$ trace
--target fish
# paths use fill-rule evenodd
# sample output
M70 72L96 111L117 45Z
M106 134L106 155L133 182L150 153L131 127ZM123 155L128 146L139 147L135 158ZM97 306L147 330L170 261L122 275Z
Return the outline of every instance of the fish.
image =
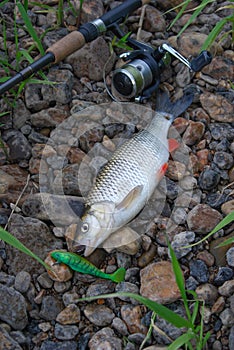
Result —
M63 263L70 267L72 270L85 274L87 274L106 279L108 279L116 283L118 283L124 281L126 272L125 268L121 267L114 272L115 273L109 274L105 273L99 269L94 265L86 259L76 253L63 251L54 251L50 253L51 257L57 261L57 263Z
M153 193L162 178L166 172L168 166L169 152L176 149L179 146L177 140L168 140L168 130L173 121L190 106L193 100L193 93L185 93L180 99L175 102L171 102L167 93L163 93L158 98L156 102L157 108L152 120L146 128L138 132L131 138L126 141L115 151L110 159L100 171L93 186L88 194L85 204L85 210L84 214L81 218L74 240L78 244L85 247L84 256L88 256L108 238L113 233L131 221L143 208Z

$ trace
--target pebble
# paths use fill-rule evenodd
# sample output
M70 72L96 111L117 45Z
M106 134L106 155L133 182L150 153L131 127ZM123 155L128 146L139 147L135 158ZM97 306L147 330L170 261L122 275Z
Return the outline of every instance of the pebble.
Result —
M58 340L54 341L49 340L45 340L41 346L40 349L41 350L77 350L77 342L75 341L65 341L59 342Z
M201 139L205 131L205 125L201 122L199 122L189 121L189 124L182 138L186 145L191 146L199 142Z
M219 267L218 273L217 274L214 279L214 283L216 286L220 286L224 284L223 283L231 279L232 279L233 275L233 269L228 267Z
M212 138L215 140L223 140L224 138L228 140L233 140L234 136L234 132L232 127L230 124L222 122L223 123L214 123L216 122L209 124L209 130L210 128Z
M208 113L210 117L216 121L230 123L234 122L233 105L224 97L220 95L214 94L210 92L206 92L200 95L200 101L204 110Z
M209 272L207 267L204 261L200 260L194 260L189 263L190 270L190 274L200 283L204 283L208 282L209 276Z
M52 287L53 286L53 282L50 277L49 277L47 272L44 272L44 273L39 276L38 276L37 280L42 287L46 289L48 289Z
M222 213L226 215L227 215L234 211L234 199L229 201L228 201L222 204L221 209Z
M166 174L171 180L179 181L180 180L183 178L186 172L186 167L184 164L177 161L169 160L168 164L168 168Z
M2 135L2 139L5 141L9 148L9 157L11 161L17 163L21 160L29 159L31 156L31 146L28 141L26 137L18 130L15 130L11 129L11 130L4 131Z
M21 271L16 275L15 279L14 288L21 293L26 293L30 286L31 280L31 276L28 272L24 271Z
M86 295L87 297L91 296L95 296L105 294L114 292L115 288L115 284L113 282L109 281L102 280L104 281L96 282L95 282L89 285L87 291L86 290Z
M199 204L196 206L188 213L187 218L187 222L189 229L190 230L195 232L196 233L200 233L204 235L212 230L223 218L221 214L216 210L211 208L211 207L206 204Z
M50 249L61 248L62 246L62 242L58 241L53 235L50 231L49 227L43 222L37 219L29 217L24 217L18 214L13 214L10 222L8 227L10 232L31 250L37 254L41 259L45 258ZM40 273L45 270L36 260L9 245L6 245L7 258L6 262L8 266L8 272L11 273L11 272L15 274L21 271L25 271L29 273ZM24 227L24 230L21 228Z
M3 328L5 327L0 326L0 350L21 350L23 349L15 339L14 341L14 338L10 336L8 332Z
M63 325L72 324L78 323L80 320L80 310L76 304L70 304L58 314L56 318L56 321Z
M46 262L51 268L51 270L48 269L47 272L49 276L53 281L64 282L68 281L72 278L73 274L72 270L66 265L64 264L55 264L54 266L55 261L56 260L52 258L50 254L49 253L45 260L45 264ZM45 281L45 278L42 277L41 279L40 277L40 281L45 284L47 285L52 283L48 281Z
M185 286L186 284L186 289L189 290L195 290L199 284L199 283L193 276L189 276L189 277L186 281Z
M183 231L185 232L181 232L175 235L171 243L171 245L178 260L179 259L187 255L192 249L192 247L185 248L183 247L187 246L193 242L194 242L195 237L195 233L191 231Z
M162 262L153 263L147 266L140 271L140 283L141 281L140 293L141 295L150 299L157 302L164 304L172 302L180 298L180 293L177 285L175 281L175 277L173 272L171 263L168 261L160 261Z
M43 297L42 302L41 309L39 314L41 318L47 321L51 321L55 319L56 319L57 315L62 311L63 307L62 303L57 297L50 295Z
M90 322L97 326L103 327L111 324L115 316L111 309L104 305L102 305L90 304L86 306L84 310L84 314L88 319Z
M143 325L141 320L143 316L141 306L137 305L138 306L128 305L123 305L121 308L121 316L123 320L126 324L129 332L131 334L135 333L139 333L146 334L147 332L147 327Z
M74 290L66 292L65 292L62 297L64 305L67 306L70 304L77 303L80 297L79 296Z
M219 168L223 170L224 169L230 169L233 165L233 156L229 153L221 151L217 151L219 152L216 152L213 159L214 163L216 163Z
M139 294L139 287L136 285L132 283L128 282L121 282L119 283L118 283L115 289L116 292L119 293L123 292L127 292L135 294ZM138 301L135 300L131 298L123 296L119 296L119 300L120 299L124 301L131 302L133 304L138 304Z
M209 191L215 188L218 184L220 180L220 175L215 171L209 168L205 168L201 173L198 181L199 185L203 190L208 191Z
M234 247L233 247L229 249L226 254L226 259L229 266L234 267Z
M13 288L0 284L0 293L1 297L0 304L0 319L3 321L8 323L13 329L17 330L21 330L25 328L28 322L26 301L22 294L17 291Z
M205 283L203 284L198 286L195 290L198 296L198 298L204 300L207 305L211 305L212 306L214 304L218 297L218 292L217 288L213 285L209 283Z
M107 327L105 327L94 334L90 340L88 344L90 350L105 349L109 349L122 350L122 343L121 339L117 338L114 332L111 328Z
M207 266L210 267L214 265L215 260L213 255L208 251L205 250L200 252L197 255L197 259L204 261Z
M234 292L234 279L232 280L231 280L224 282L224 284L218 288L219 294L223 296L230 297Z
M225 306L225 298L222 296L220 296L215 302L212 307L212 313L216 313L219 314L222 310L223 312L223 310Z
M54 333L56 338L60 340L69 340L74 339L79 332L79 328L77 326L73 325L61 325L58 323L55 324Z
M143 28L144 30L152 33L153 32L164 32L166 29L166 23L164 17L163 17L161 12L154 7L149 5L147 5L145 13L145 19L143 24Z
M146 266L153 260L156 255L157 251L157 246L155 244L151 244L150 248L146 251L145 250L137 260L137 263L140 268L142 268Z
M219 315L220 318L223 324L224 325L230 327L234 324L234 313L230 310L232 309L227 308L226 309L222 311Z
M126 336L128 333L127 327L126 325L121 318L117 317L115 317L112 322L112 325L111 326L120 334L124 336Z

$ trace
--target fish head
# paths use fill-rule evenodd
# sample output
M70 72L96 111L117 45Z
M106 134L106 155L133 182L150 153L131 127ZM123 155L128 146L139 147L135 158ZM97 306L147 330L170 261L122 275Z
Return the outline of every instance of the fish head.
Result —
M112 202L101 202L92 205L85 213L81 219L76 240L79 244L85 246L84 256L90 255L100 244L106 240L111 233L115 230L113 223L113 217L115 206Z

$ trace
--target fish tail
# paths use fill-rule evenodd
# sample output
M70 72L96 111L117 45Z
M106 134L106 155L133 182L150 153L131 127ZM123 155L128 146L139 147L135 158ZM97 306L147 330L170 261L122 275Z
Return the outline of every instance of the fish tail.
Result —
M184 93L184 95L180 98L174 102L171 101L167 92L160 90L159 89L156 98L156 111L168 113L172 115L172 121L185 111L192 103L194 98L194 93L189 91Z
M125 268L122 267L120 268L113 273L114 274L109 275L111 280L114 282L118 282L117 283L124 281L125 276L126 272Z

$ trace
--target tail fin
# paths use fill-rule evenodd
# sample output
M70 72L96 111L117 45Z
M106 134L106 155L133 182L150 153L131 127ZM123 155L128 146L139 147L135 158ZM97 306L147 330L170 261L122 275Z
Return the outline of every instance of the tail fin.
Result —
M114 282L118 283L124 281L125 276L126 272L126 271L123 267L121 268L120 268L114 272L114 273L110 275L111 280Z
M184 94L181 98L174 102L171 102L170 98L168 93L161 90L158 90L156 100L156 110L161 112L165 112L170 114L173 116L173 120L179 116L181 114L190 106L193 101L194 97L194 94L190 92Z

